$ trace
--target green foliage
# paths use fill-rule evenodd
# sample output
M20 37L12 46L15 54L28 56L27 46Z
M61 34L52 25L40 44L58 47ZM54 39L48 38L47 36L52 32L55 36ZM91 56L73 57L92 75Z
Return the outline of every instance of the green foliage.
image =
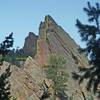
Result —
M80 70L82 74L83 75L80 75L79 79L79 83L82 83L84 79L88 79L87 87L86 87L88 91L93 91L95 95L95 93L97 93L99 97L100 95L100 89L98 89L98 87L100 83L100 23L99 25L100 21L100 6L97 2L96 5L97 6L91 6L90 2L86 3L88 4L88 7L85 7L84 10L88 17L88 22L91 24L83 24L78 20L77 19L76 26L78 27L80 35L82 39L82 41L85 41L86 43L86 48L82 49L80 49L81 52L85 52L89 58L89 62L92 66L91 67L86 69L82 71L82 69Z
M9 53L10 49L13 45L13 41L14 42L12 35L13 37L13 33L12 32L9 36L5 37L5 40L1 43L0 44L0 57L1 55L0 59L1 63L5 60L4 57Z
M13 50L9 49L13 46L14 39L13 41L13 34L12 32L9 36L5 37L5 40L1 43L0 44L0 63L2 66L4 60L5 61L10 62L10 63L18 66L18 67L22 66L20 64L20 61L23 61L23 63L26 59L28 57L17 53L17 49L16 52L13 48Z
M72 95L70 98L69 96L69 100L74 100L74 97Z
M16 97L12 97L12 99L10 100L17 100L17 98Z
M60 94L62 91L63 93L66 88L66 83L68 79L68 75L69 74L65 73L64 69L65 71L64 67L65 68L64 66L66 62L64 58L62 57L58 57L54 55L53 54L50 58L49 63L46 70L45 71L48 79L51 79L53 83L52 87L54 91L54 96L56 96Z
M8 54L5 58L5 62L6 61L12 64L12 65L16 65L16 66L20 67L20 63L16 58L15 54L14 54L10 56Z
M12 46L13 46L13 36L12 38L13 34L12 32L9 36L5 37L5 40L1 43L0 44L0 54L4 55L3 56L7 54Z
M5 61L10 62L10 63L19 67L21 67L21 62L25 63L23 62L25 61L27 57L22 55L17 55L16 52L11 51L8 55L6 55L5 59L4 57Z
M10 95L10 87L9 78L11 74L10 69L10 64L9 66L5 71L5 72L0 75L0 100L9 100L11 96ZM9 53L10 49L13 45L13 36L12 38L13 34L12 32L9 36L5 37L5 40L1 43L0 44L0 64L2 65L4 60L5 60L6 55Z
M88 98L87 96L87 100L94 100L93 96L91 94Z
M0 79L0 100L9 100L11 96L10 93L10 87L9 78L11 74L10 69L10 64L9 66L5 71L5 72L1 74Z

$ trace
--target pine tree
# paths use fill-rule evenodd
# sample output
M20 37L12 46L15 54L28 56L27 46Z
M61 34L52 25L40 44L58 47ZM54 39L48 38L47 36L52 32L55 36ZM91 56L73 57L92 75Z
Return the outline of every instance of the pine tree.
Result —
M86 87L88 91L93 91L94 93L95 95L95 93L99 94L100 97L100 87L99 89L100 83L100 6L97 2L95 6L93 6L89 3L91 2L86 3L89 5L83 9L86 14L87 14L88 18L88 24L85 24L81 23L77 18L76 25L78 27L80 35L82 39L83 42L84 40L86 44L86 48L82 49L80 49L81 52L85 52L88 57L89 57L89 62L90 66L89 68L85 68L79 70L82 72L84 72L80 75L76 75L79 79L79 83L82 83L84 79L88 79L88 82Z
M5 40L1 43L0 44L0 52L1 58L0 59L2 63L4 61L4 57L9 53L10 49L13 45L13 41L14 42L12 35L13 37L13 33L12 32L9 36L5 37Z
M10 64L9 66L5 71L5 72L0 75L0 100L10 100L11 95L10 94L10 87L9 78L11 74L10 69Z
M9 78L11 74L10 69L10 64L9 67L8 66L4 73L0 74L0 100L10 100L10 96L11 98L10 93L10 87ZM1 59L0 57L1 63L2 65L3 63L4 59L5 60L4 56L5 58L8 53L9 53L10 49L13 45L13 36L12 38L13 34L12 32L10 35L6 37L4 41L0 44L0 51Z

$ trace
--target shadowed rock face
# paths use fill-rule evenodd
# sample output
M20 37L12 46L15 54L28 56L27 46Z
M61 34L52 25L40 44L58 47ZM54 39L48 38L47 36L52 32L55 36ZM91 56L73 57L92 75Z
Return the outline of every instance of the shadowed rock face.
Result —
M25 41L23 49L24 54L30 56L34 57L36 53L37 46L37 42L38 36L36 36L33 32L29 32L29 34L25 39Z
M15 66L13 66L11 67L12 73L10 80L11 84L11 89L13 96L17 97L18 99L19 100L39 100L39 98L43 92L39 84L42 83L45 77L45 75L43 72L42 67L48 63L48 59L51 54L55 54L60 55L65 57L66 61L66 69L64 69L65 71L69 73L69 77L67 89L67 94L68 96L72 96L73 95L75 100L84 100L82 94L83 91L85 95L88 93L85 93L83 88L82 87L78 85L78 83L73 80L71 74L71 72L79 70L78 69L78 67L87 67L88 65L88 61L84 54L80 54L78 51L79 47L69 35L54 21L52 17L48 15L47 17L46 15L44 22L41 22L39 29L39 35L38 37L33 34L34 33L29 33L29 36L25 39L25 43L23 49L28 55L33 54L34 56L37 51L36 57L35 55L35 60L30 57L28 57L22 69ZM4 64L3 66L5 66L5 67L8 66ZM37 44L37 46L34 50L34 48ZM0 69L5 68L3 67Z

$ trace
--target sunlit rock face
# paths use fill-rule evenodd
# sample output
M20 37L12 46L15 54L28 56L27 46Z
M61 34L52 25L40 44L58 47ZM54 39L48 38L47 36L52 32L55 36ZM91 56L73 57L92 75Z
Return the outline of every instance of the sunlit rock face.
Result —
M48 15L48 16L45 17L45 21L43 22L41 22L39 30L39 36L37 44L38 45L37 52L38 57L41 57L39 58L41 63L44 64L45 64L48 54L49 55L54 53L55 54L61 55L65 56L68 61L69 59L72 64L73 62L78 64L79 66L83 67L87 65L87 61L86 57L82 54L81 55L78 51L79 47L69 35L63 30L61 26L57 25L57 24L53 19L52 17Z
M24 68L18 68L17 66L13 65L12 64L10 68L11 72L11 75L9 79L10 79L11 89L11 93L12 97L16 97L17 99L18 100L39 100L39 98L41 95L43 91L41 89L40 85L43 81L44 80L43 77L43 73L41 67L39 67L38 63L30 57L28 57L23 67ZM2 71L3 73L4 71L9 65L9 63L5 62L4 62L3 66L0 66L1 69L0 72Z

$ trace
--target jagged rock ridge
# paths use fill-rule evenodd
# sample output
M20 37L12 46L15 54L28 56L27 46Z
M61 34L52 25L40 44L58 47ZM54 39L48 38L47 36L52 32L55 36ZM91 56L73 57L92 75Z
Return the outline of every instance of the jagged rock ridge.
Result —
M40 86L39 84L44 81L45 76L42 69L44 65L45 65L48 63L48 59L51 54L55 54L60 55L65 57L66 61L66 69L64 69L65 71L69 73L69 79L67 88L67 92L68 96L74 95L75 93L75 100L84 100L81 94L79 93L83 92L86 94L83 89L82 87L81 90L79 85L78 87L78 83L73 80L71 74L71 72L79 70L78 69L78 67L86 67L88 64L88 62L84 54L80 54L78 50L79 48L79 47L69 35L54 21L52 17L48 15L47 17L46 15L44 22L41 22L39 29L39 35L37 40L36 38L35 44L34 44L34 38L31 38L32 34L30 33L28 37L26 38L26 42L23 48L24 48L24 50L28 52L30 51L34 51L34 46L37 45L37 53L34 60L33 59L29 57L26 61L23 67L23 69L17 68L14 66L12 66L12 73L13 73L11 77L12 90L12 94L18 98L18 100L39 100L39 97L43 91L41 91ZM34 45L30 45L30 43L31 41ZM33 48L32 50L30 49ZM78 91L77 93L75 92ZM30 40L31 39L33 40Z
M43 22L41 22L39 30L38 48L37 54L38 56L40 52L40 57L42 53L43 57L44 55L46 56L50 54L51 53L56 53L60 55L64 55L66 57L70 56L68 57L72 58L70 57L75 58L79 61L77 62L82 64L80 65L84 67L87 63L88 63L86 58L85 55L79 53L78 48L79 50L79 47L74 41L61 27L62 26L57 25L57 23L53 20L51 16L49 16L49 15L45 17L45 21ZM41 58L43 58L42 56ZM45 56L44 59L45 60ZM45 61L43 62L45 63Z
M78 86L77 82L73 81L72 76L72 74L71 73L78 70L78 67L87 67L88 65L88 61L85 55L84 54L80 54L78 50L79 48L79 47L71 37L63 30L61 26L57 25L57 24L53 19L50 15L46 16L44 22L41 22L39 30L39 38L37 42L38 46L37 56L38 60L38 61L40 64L42 66L48 63L48 59L51 54L55 54L63 56L66 58L66 69L63 69L67 72L68 72L70 77L68 83L68 93L66 93L70 95L75 93L77 89L80 93L81 92L80 87L81 86ZM77 100L79 99L80 100L78 97ZM84 93L84 90L83 91Z
M24 53L28 55L33 56L36 54L37 44L38 35L37 37L33 32L29 32L29 34L25 39L25 41L23 49Z

